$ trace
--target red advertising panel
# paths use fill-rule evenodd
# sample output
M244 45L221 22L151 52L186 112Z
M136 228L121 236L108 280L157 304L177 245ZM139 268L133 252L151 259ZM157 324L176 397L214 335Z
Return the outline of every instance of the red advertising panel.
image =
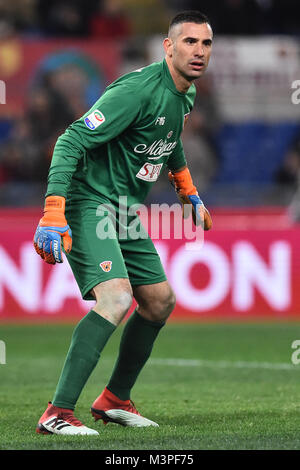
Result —
M298 248L300 232L300 228L294 227L284 229L279 224L273 229L270 223L250 229L247 225L232 224L235 228L230 228L227 223L228 218L235 220L232 215L216 214L214 230L205 234L204 244L198 249L189 249L185 240L175 239L163 239L154 241L159 252L169 280L177 296L177 306L172 316L173 320L241 319L258 318L281 319L285 318L300 319L300 253ZM93 302L85 302L81 300L79 291L67 261L60 265L50 266L45 264L35 252L32 243L33 235L40 216L40 210L1 210L0 215L0 321L74 321L80 318L93 306Z

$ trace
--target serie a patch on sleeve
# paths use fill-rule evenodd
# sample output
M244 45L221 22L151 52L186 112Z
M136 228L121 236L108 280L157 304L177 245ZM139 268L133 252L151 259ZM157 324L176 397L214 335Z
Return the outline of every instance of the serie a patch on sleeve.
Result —
M97 110L95 110L84 119L85 124L89 129L93 130L95 129L105 122L105 117L101 111Z

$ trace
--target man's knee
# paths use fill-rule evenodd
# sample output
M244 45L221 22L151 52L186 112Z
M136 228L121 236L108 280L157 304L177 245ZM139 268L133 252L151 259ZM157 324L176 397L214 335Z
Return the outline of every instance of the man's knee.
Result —
M167 318L172 312L174 310L176 302L176 297L174 292L170 287L170 289L166 296L161 299L160 302L160 316Z
M154 290L148 297L147 295L143 298L139 298L138 303L138 310L141 315L150 320L160 322L166 321L169 316L172 312L174 308L176 303L176 299L175 294L171 287L168 285L161 289Z
M131 306L133 298L132 291L129 281L124 279L116 279L104 282L96 286L91 290L95 298L96 302L95 306L92 309L102 316L115 325L119 324L126 314Z

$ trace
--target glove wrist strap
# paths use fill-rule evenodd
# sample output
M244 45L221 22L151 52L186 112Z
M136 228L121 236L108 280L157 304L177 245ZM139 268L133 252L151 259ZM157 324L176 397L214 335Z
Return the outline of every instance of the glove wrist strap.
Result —
M198 195L197 190L193 183L191 175L189 169L186 167L185 169L178 172L172 172L173 178L173 180L175 184L176 190L181 194L185 196L194 195Z
M65 198L61 196L48 196L45 201L44 214L42 218L39 223L41 227L50 226L57 227L63 227L67 225L67 222L65 216Z
M44 212L58 212L64 214L65 210L65 198L61 196L48 196L45 200Z

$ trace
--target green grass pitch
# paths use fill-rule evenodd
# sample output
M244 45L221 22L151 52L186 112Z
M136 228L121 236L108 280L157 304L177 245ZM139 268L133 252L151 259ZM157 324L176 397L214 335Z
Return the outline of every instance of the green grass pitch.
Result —
M142 414L160 424L158 428L126 428L112 424L104 425L99 421L95 424L89 411L90 405L106 384L109 378L117 352L122 327L118 328L107 345L77 404L76 416L88 426L93 427L100 432L99 436L68 437L35 434L35 425L52 396L70 341L74 325L32 325L28 326L0 325L0 339L6 343L6 364L0 365L0 449L20 450L73 449L132 450L253 449L300 449L300 365L293 365L291 361L293 340L300 339L300 323L278 323L265 324L228 323L224 324L179 324L171 323L162 330L153 351L152 358L144 368L133 391L132 398Z

